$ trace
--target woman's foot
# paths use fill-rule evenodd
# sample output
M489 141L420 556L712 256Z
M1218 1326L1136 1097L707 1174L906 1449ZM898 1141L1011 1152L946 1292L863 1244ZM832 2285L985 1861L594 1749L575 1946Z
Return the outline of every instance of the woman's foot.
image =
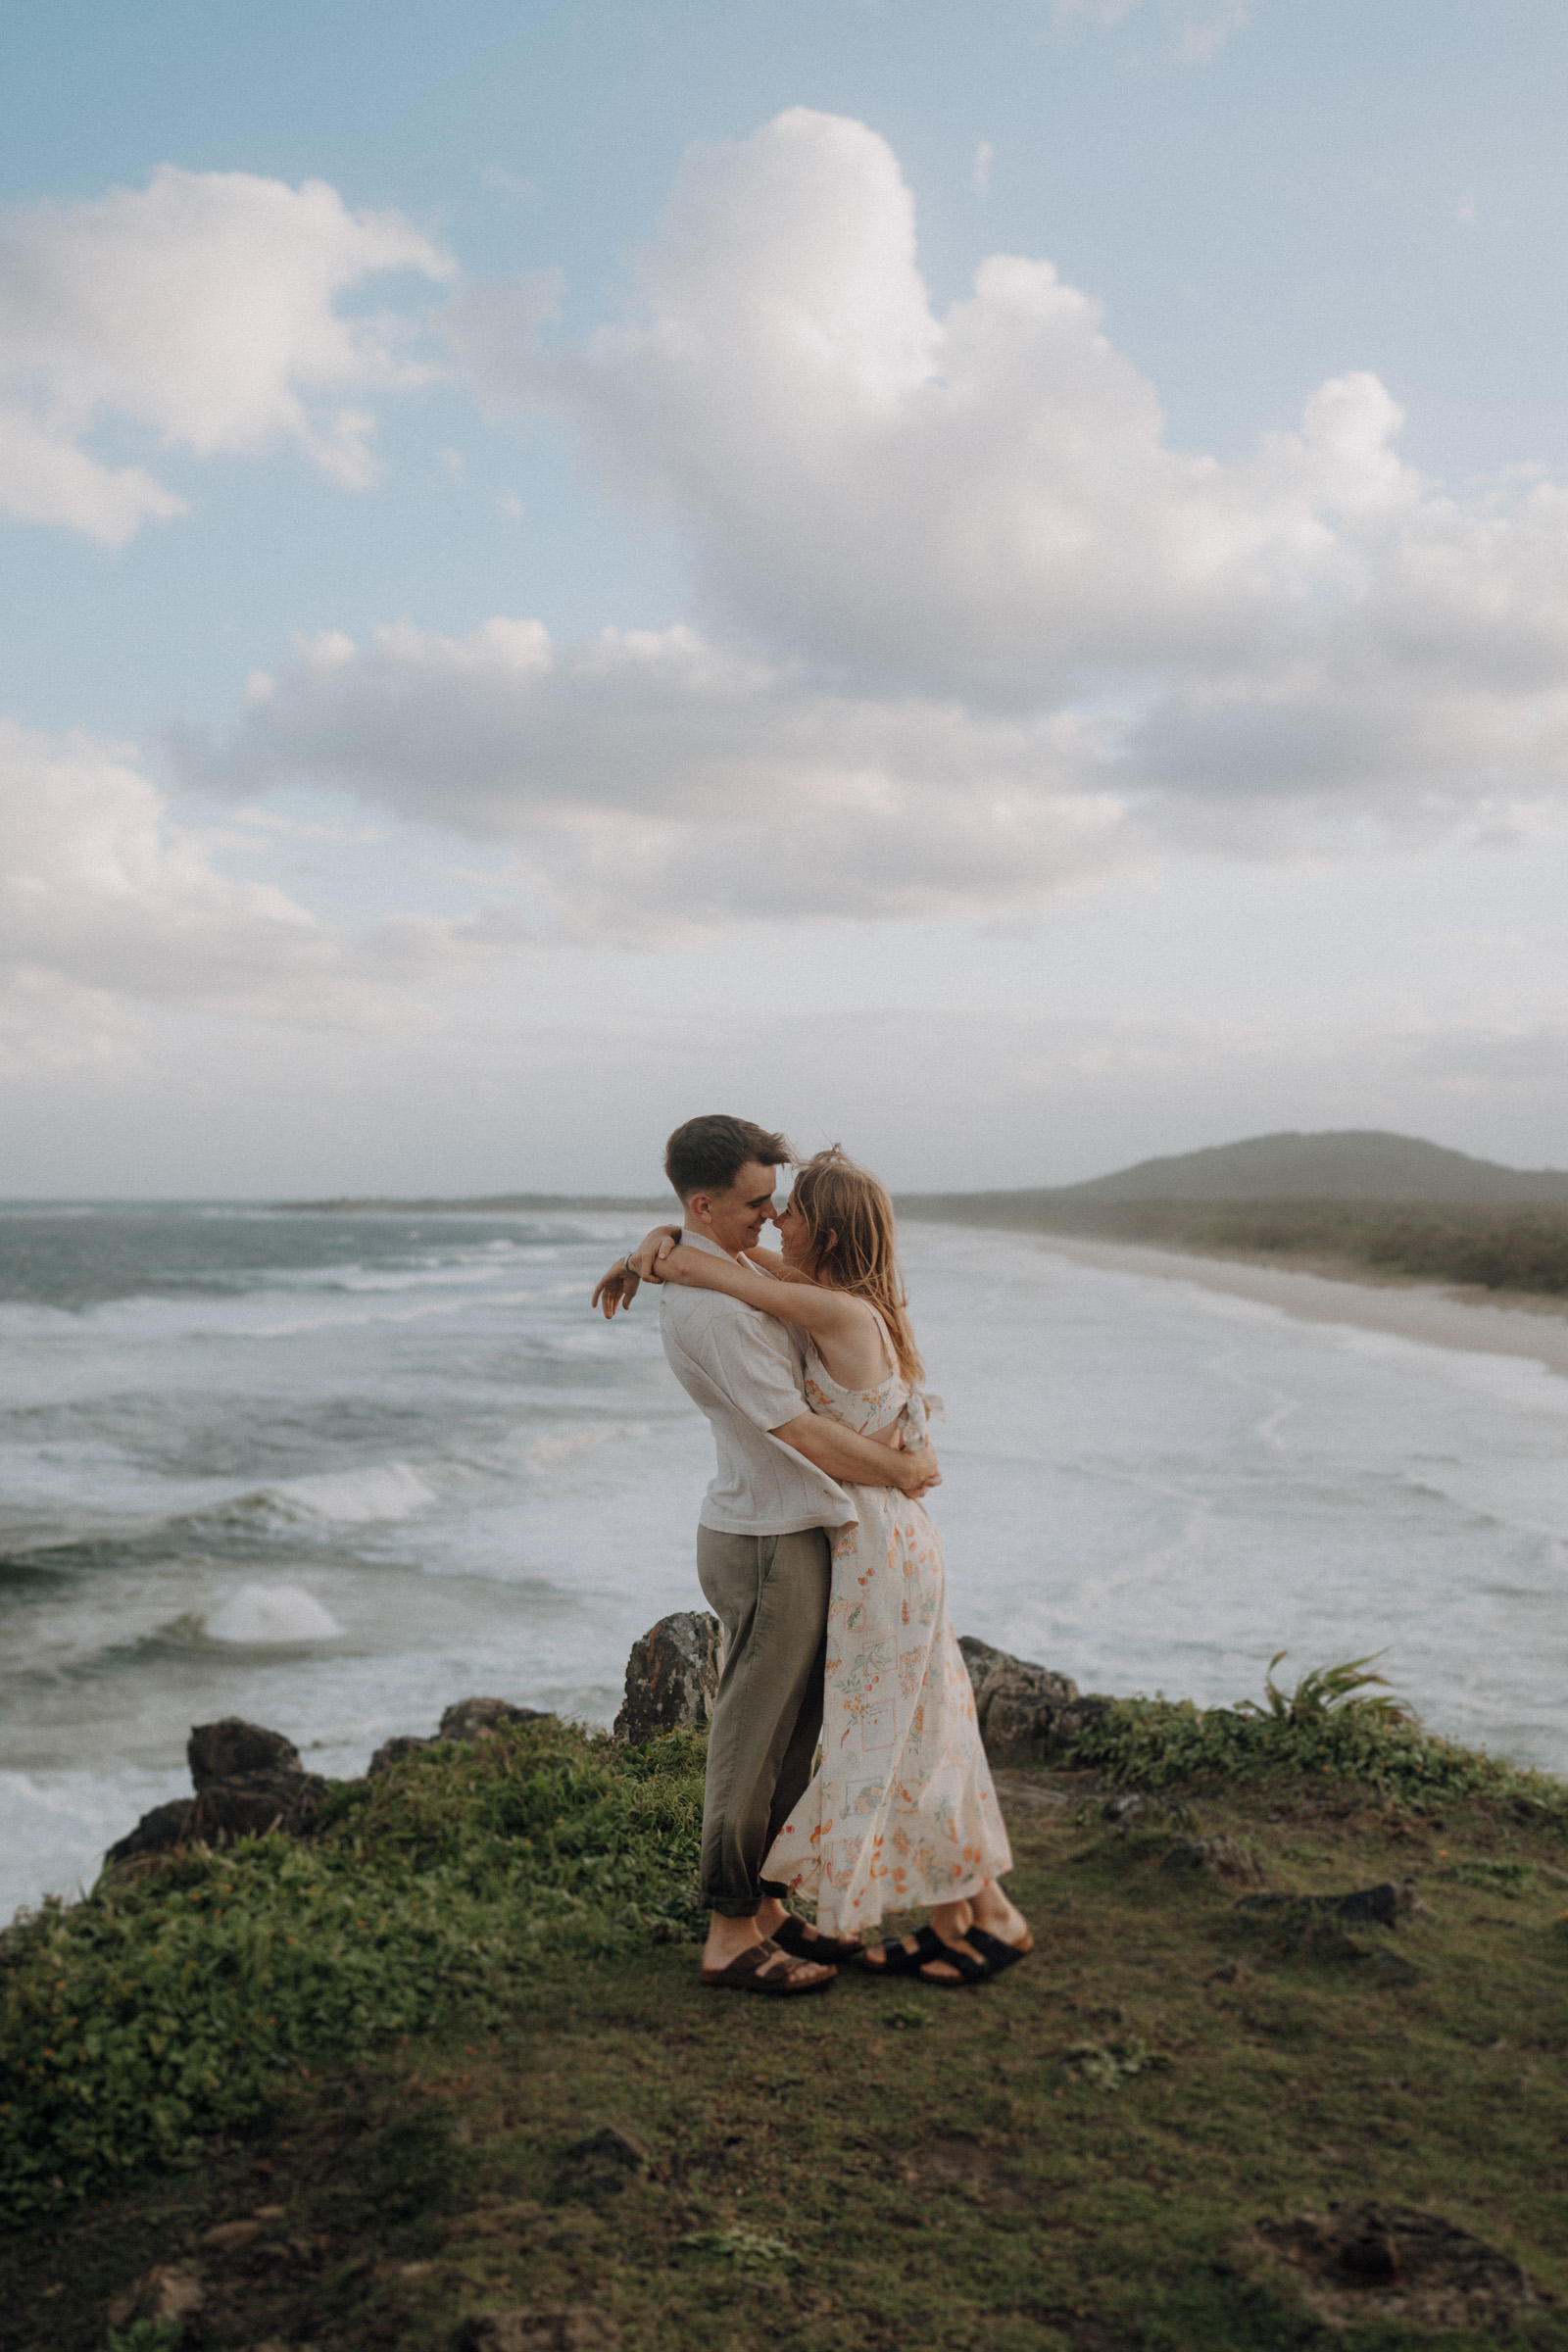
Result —
M782 1949L799 1958L834 1964L858 1958L864 1948L858 1938L838 1936L819 1930L795 1914L789 1913L777 1898L764 1897L756 1917L756 1923L761 1935L775 1941Z
M1010 1947L1021 1956L1034 1948L1032 1934L1024 1917L1012 1903L999 1883L990 1881L972 1899L970 1925Z
M970 1921L970 1904L966 1902L934 1906L927 1927L900 1938L863 1947L862 1962L869 1974L888 1976L918 1975L934 1983L957 1983L972 1980L972 1970L983 1966L978 1954L968 1951L962 1940ZM971 1975L966 1977L962 1968L942 1958L944 1950L960 1952L971 1965Z
M1033 1948L1033 1936L1026 1921L997 1882L989 1882L973 1897L959 1903L933 1907L930 1926L955 1956L949 1961L933 1955L918 1972L926 1981L950 1986L979 1981L973 1972L976 1964L988 1975L998 1975L1020 1960Z
M985 1966L982 1954L967 1942L968 1932L975 1923L974 1903L965 1899L958 1902L932 1906L929 1925L943 1944L970 1966L961 1966L956 1961L930 1956L918 1972L923 1981L953 1986L975 1980L972 1971Z
M973 1897L970 1922L965 1935L965 1949L978 1954L988 1976L996 1977L1022 1960L1033 1950L1033 1936L1025 1919L996 1883L990 1883Z

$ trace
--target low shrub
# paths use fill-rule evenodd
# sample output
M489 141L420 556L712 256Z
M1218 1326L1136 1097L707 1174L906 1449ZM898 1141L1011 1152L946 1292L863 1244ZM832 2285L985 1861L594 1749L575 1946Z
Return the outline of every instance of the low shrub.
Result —
M19 2217L148 2162L194 2162L203 2136L262 2111L281 2066L429 2027L457 2014L479 2023L501 2021L554 1951L610 1952L696 1931L704 1741L683 1734L633 1750L553 1721L498 1732L471 1749L447 1745L409 1755L378 1780L334 1791L318 1836L307 1844L271 1837L176 1855L143 1878L105 1883L83 1903L51 1903L0 1936L0 2211Z
M1387 1693L1370 1693L1385 1678L1365 1671L1373 1661L1364 1658L1311 1671L1287 1694L1272 1680L1283 1651L1271 1661L1264 1701L1202 1709L1191 1701L1136 1698L1115 1701L1085 1719L1062 1753L1062 1762L1096 1769L1112 1781L1149 1788L1207 1778L1241 1782L1268 1777L1324 1778L1362 1787L1418 1807L1466 1798L1491 1798L1568 1831L1568 1787L1555 1779L1432 1735L1407 1706Z

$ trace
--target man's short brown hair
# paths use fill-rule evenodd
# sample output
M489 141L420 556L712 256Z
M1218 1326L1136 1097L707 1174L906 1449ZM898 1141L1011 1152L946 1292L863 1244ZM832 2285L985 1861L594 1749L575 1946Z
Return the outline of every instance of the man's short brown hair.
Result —
M787 1139L747 1120L722 1114L710 1114L689 1120L675 1130L667 1141L664 1167L669 1184L684 1203L697 1192L720 1194L731 1189L741 1168L751 1161L771 1166L793 1163L795 1155Z

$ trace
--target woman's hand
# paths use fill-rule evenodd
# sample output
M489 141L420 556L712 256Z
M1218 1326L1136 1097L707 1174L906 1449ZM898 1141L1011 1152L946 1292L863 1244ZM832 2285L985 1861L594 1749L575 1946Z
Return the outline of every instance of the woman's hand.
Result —
M640 1285L638 1276L631 1270L626 1259L622 1258L615 1263L597 1284L593 1293L591 1305L600 1307L607 1320L612 1320L617 1308L628 1309Z
M651 1230L627 1256L626 1263L631 1273L638 1278L659 1281L662 1275L656 1270L656 1261L666 1257L675 1248L681 1228L662 1224Z
M900 1491L911 1499L915 1499L943 1482L934 1449L927 1445L916 1448L899 1448L896 1454L897 1480Z

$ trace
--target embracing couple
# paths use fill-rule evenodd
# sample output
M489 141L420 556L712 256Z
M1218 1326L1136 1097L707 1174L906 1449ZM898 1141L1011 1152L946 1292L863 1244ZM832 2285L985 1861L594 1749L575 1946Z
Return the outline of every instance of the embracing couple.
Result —
M799 1165L786 1207L775 1208L775 1168L796 1162L784 1137L718 1114L688 1121L669 1138L664 1170L684 1209L683 1225L657 1228L599 1283L593 1300L612 1318L646 1279L661 1284L661 1336L671 1370L712 1425L718 1460L698 1529L698 1579L723 1629L722 1668L710 1731L702 1851L703 1889L711 1913L700 1977L703 1984L778 1996L826 1989L845 1961L952 1987L981 1982L1025 1957L1033 1939L1000 1884L1012 1859L980 1738L969 1678L948 1619L942 1544L920 1498L939 1479L920 1362L906 1315L890 1201L882 1185L834 1148ZM866 1942L884 1913L925 1906L929 1924L903 1939ZM791 1891L815 1904L816 1928L784 1907ZM758 1247L766 1223L777 1225L779 1251Z

